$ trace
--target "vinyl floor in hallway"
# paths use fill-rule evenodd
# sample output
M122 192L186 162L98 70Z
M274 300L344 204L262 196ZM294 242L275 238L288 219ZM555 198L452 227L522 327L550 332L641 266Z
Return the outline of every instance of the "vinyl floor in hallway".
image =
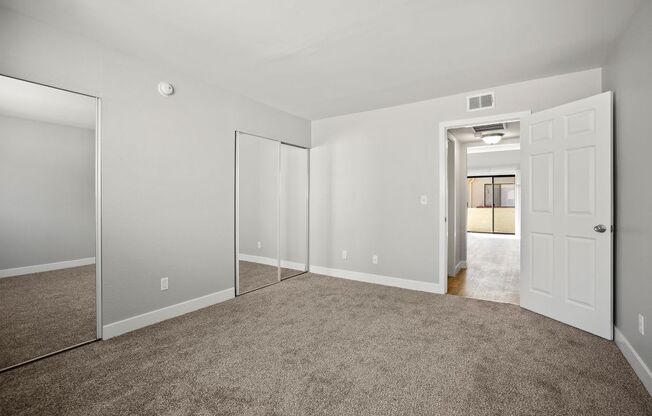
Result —
M520 245L520 240L513 235L502 235L471 233L467 233L467 268L460 271L457 276L448 278L448 294L514 304L519 304Z

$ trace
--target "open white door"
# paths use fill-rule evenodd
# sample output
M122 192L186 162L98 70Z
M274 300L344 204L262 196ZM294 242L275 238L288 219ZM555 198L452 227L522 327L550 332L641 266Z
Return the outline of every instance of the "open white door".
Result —
M533 114L521 120L522 227L521 250L521 281L520 298L522 307L608 339L613 339L612 278L612 93L608 92Z

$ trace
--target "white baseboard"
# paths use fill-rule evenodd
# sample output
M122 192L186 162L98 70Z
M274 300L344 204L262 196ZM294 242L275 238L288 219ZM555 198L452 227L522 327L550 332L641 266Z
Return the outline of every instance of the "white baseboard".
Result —
M238 256L239 260L268 265L273 266L277 266L277 259L267 257L244 254L240 253ZM287 260L281 260L280 264L282 268L287 268L295 270L305 270L306 265L304 263L294 262Z
M458 263L455 267L453 276L457 276L457 275L462 269L466 269L467 267L466 262L467 261L463 260L459 262Z
M43 264L9 269L0 270L0 278L16 276L49 271L95 264L95 257L91 257L89 258L85 258L66 261Z
M163 321L234 298L236 293L233 287L232 288L210 294L173 305L129 318L103 326L102 339L107 339Z
M626 359L632 367L646 389L647 389L648 393L652 395L652 371L647 366L622 333L614 326L615 342L621 351Z
M316 266L310 265L310 271L311 273L324 275L369 283L427 292L443 294L441 285L437 283L432 283L393 277L346 270L328 268L320 266Z

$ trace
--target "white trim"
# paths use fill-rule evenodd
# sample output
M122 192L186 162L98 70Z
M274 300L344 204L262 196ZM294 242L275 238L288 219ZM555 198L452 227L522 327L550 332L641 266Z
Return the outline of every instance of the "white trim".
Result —
M239 260L278 267L278 263L277 259L267 257L251 255L247 254L239 253L238 257ZM280 267L292 269L306 271L306 264L287 260L280 260Z
M624 335L619 331L617 327L614 327L615 342L645 387L650 395L652 395L652 371L646 365L642 359L631 345Z
M103 339L105 340L151 325L191 312L219 303L235 298L235 294L234 287L224 290L179 303L109 324L103 327Z
M234 208L234 277L235 281L234 286L236 296L240 295L239 290L240 285L239 260L239 204L239 176L240 178L239 169L240 147L240 132L235 130L235 138L234 183L234 197L235 201Z
M465 259L457 263L454 269L454 276L458 276L457 275L462 269L466 269L467 268Z
M0 270L0 278L3 278L50 271L95 264L97 258L93 257L85 258L66 261L35 265L16 268Z
M379 275L353 271L316 266L310 265L310 272L316 274L369 283L427 292L434 293L443 294L440 284L406 279Z
M96 115L95 138L95 213L96 217L95 226L95 258L96 269L95 267L96 279L95 291L96 299L96 339L102 339L103 322L102 315L103 307L102 272L102 115L101 111L102 101L99 97L96 100Z
M509 151L520 150L520 143L507 143L505 144L485 145L477 146L473 146L467 147L467 154L485 153L503 151Z
M441 122L439 124L438 148L439 180L439 211L438 215L439 233L437 237L437 241L439 249L438 257L439 269L437 273L442 292L447 293L447 279L448 275L447 264L447 229L446 218L448 209L447 204L447 157L446 146L448 139L447 130L454 128L465 127L502 122L519 121L523 118L531 114L531 110L487 116L475 118Z

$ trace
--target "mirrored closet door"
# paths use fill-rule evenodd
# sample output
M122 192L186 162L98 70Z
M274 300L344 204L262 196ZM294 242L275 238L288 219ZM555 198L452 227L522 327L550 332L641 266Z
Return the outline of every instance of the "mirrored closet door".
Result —
M238 237L238 295L278 282L279 278L278 206L279 170L279 143L247 134L239 133L237 139L237 194L238 213L237 217Z
M97 236L96 175L96 123L98 102L96 98L11 78L0 76L0 369L8 369L26 362L97 339L100 327L98 293L99 271L96 267Z
M279 141L240 132L236 132L236 239L235 243L236 263L236 294L243 294L279 282L284 279L305 273L308 269L308 149L286 144Z
M292 277L308 271L308 198L309 158L307 149L281 143L280 164L280 237L281 279Z

